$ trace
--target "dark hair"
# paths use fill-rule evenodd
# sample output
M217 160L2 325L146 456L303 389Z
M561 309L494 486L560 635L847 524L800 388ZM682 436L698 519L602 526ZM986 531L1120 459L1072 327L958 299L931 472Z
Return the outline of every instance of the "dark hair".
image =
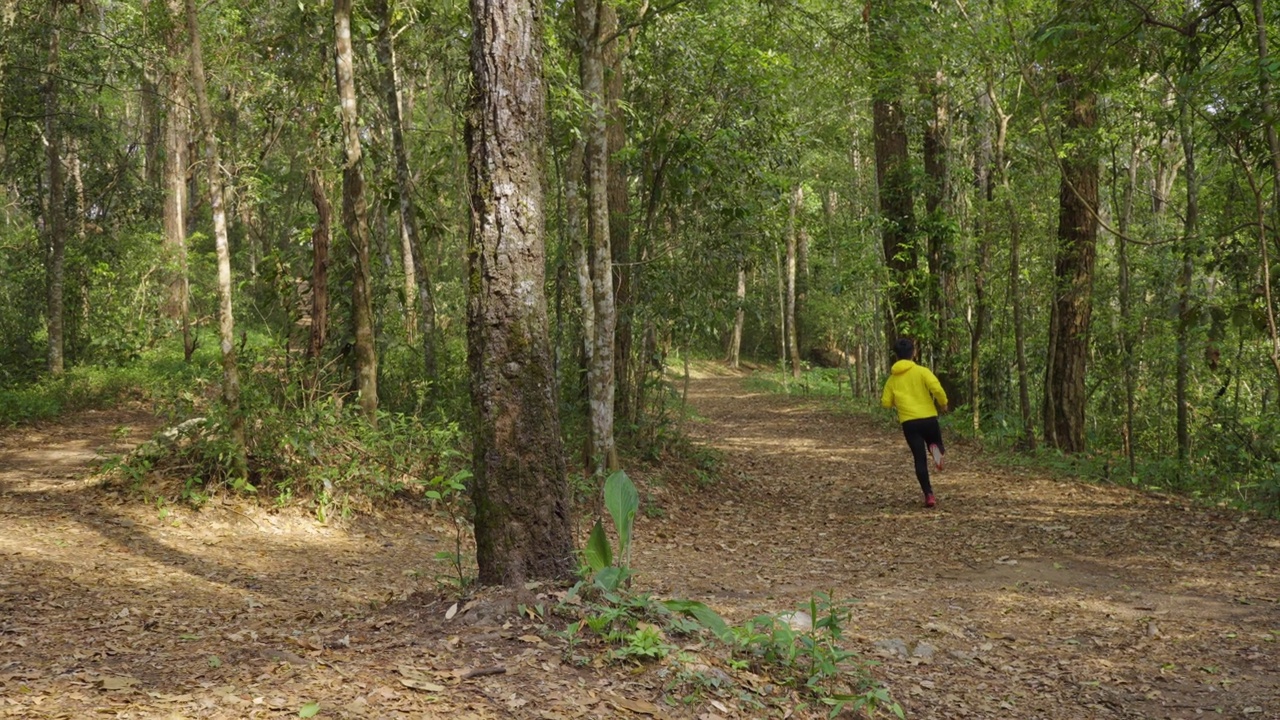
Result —
M898 359L903 360L910 360L914 354L914 343L909 338L901 338L894 344L894 351Z

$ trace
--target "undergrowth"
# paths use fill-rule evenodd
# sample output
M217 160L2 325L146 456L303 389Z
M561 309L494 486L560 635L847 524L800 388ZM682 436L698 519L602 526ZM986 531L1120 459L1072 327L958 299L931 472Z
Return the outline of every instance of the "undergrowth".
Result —
M670 701L687 704L724 700L752 709L783 708L790 712L811 710L833 717L847 709L872 717L884 714L904 717L903 709L869 673L870 663L842 642L852 605L823 593L813 596L804 608L775 615L760 615L741 625L731 625L703 602L679 599L662 600L631 589L630 548L634 518L640 506L638 492L625 473L619 470L606 479L603 498L617 543L612 543L602 521L596 521L584 551L580 580L553 606L522 607L522 614L543 621L543 631L563 640L565 660L575 665L659 664Z

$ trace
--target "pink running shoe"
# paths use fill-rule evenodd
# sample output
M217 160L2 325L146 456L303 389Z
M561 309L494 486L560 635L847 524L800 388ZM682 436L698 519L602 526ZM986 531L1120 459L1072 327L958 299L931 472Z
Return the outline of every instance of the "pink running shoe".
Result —
M936 506L936 501L935 496L931 493L926 494L925 501L925 507L932 508Z
M940 447L935 444L929 445L929 450L934 461L935 467L938 471L942 471L944 463L944 454Z

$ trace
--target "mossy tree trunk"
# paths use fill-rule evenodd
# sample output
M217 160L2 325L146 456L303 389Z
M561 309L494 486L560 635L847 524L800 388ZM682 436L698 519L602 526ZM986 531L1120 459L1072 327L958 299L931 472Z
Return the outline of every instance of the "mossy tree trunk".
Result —
M471 223L468 244L468 355L475 420L473 493L479 581L486 584L519 585L530 579L568 580L575 575L570 498L563 451L544 293L544 206L542 174L546 140L545 90L541 75L542 33L541 4L533 0L471 0L473 91L467 118Z

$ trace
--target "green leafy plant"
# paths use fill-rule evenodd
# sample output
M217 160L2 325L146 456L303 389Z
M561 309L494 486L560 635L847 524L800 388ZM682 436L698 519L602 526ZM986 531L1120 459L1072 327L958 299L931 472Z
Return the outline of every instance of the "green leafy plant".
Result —
M615 591L627 581L631 574L630 567L631 536L635 517L640 505L639 496L634 485L624 471L618 469L606 479L604 490L605 505L613 522L618 539L618 545L616 554L610 543L602 522L598 519L590 532L584 554L594 582L600 589L611 592Z

